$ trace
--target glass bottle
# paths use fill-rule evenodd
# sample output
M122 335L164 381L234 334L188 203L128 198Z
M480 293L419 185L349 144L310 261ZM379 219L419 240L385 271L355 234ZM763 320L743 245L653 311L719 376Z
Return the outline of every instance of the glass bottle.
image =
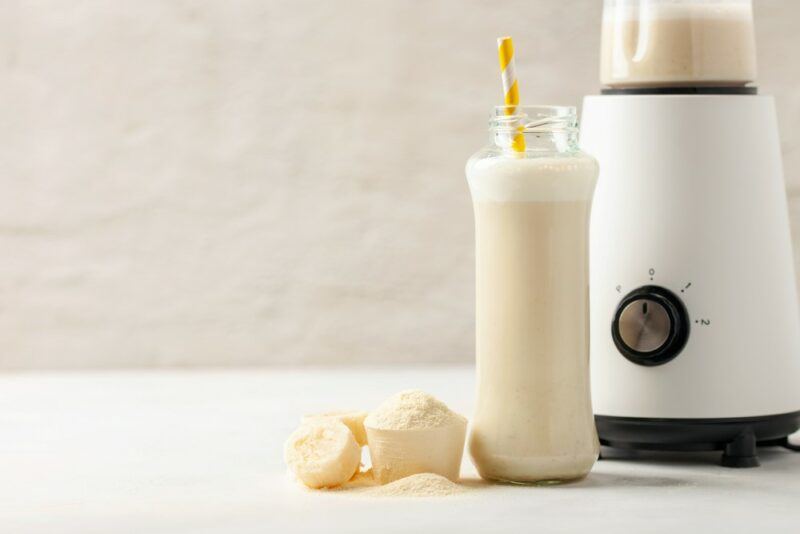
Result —
M491 143L468 160L466 172L474 207L476 243L476 320L477 404L469 440L469 452L482 478L506 482L547 484L585 477L598 457L599 447L591 406L589 375L588 227L591 203L598 172L596 160L578 149L576 108L571 107L498 106L490 123ZM524 152L512 149L512 138L522 132L525 138Z

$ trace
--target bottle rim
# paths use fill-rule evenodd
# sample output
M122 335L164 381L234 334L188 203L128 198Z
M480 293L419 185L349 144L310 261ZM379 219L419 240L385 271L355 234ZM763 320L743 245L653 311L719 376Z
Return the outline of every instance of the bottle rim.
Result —
M577 131L577 109L573 106L529 105L501 105L493 107L493 114L489 122L490 131L498 133L571 133Z

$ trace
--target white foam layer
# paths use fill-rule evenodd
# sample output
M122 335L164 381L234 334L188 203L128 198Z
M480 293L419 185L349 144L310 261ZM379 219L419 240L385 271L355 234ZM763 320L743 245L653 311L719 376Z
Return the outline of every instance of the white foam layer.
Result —
M468 162L466 172L474 201L494 201L498 202L519 201L561 202L574 201L586 201L591 199L598 172L598 166L595 159L585 154L571 157L558 157L524 158L510 157L476 158Z

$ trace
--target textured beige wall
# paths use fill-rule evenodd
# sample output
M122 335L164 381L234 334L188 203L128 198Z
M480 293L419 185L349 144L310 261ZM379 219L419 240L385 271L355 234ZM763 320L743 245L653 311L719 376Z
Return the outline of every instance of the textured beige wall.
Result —
M472 215L462 167L467 157L484 142L486 113L500 98L494 38L504 33L515 36L523 100L532 103L574 104L597 88L599 0L479 1L475 0L109 1L7 0L0 5L0 279L0 368L34 367L424 361L470 361L473 355ZM789 190L800 193L800 1L756 0L762 89L778 96Z

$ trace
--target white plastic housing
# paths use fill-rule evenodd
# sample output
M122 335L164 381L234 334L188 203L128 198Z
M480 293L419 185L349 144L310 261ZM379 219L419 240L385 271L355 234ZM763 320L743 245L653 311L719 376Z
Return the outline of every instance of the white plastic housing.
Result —
M581 147L599 160L600 174L593 207L590 244L591 354L593 405L596 415L652 418L724 418L768 415L800 411L800 322L776 116L772 97L748 95L589 96L584 100ZM649 284L667 287L682 299L689 312L691 329L686 347L677 358L661 366L647 367L631 363L620 354L611 338L612 317L621 298L634 288Z

